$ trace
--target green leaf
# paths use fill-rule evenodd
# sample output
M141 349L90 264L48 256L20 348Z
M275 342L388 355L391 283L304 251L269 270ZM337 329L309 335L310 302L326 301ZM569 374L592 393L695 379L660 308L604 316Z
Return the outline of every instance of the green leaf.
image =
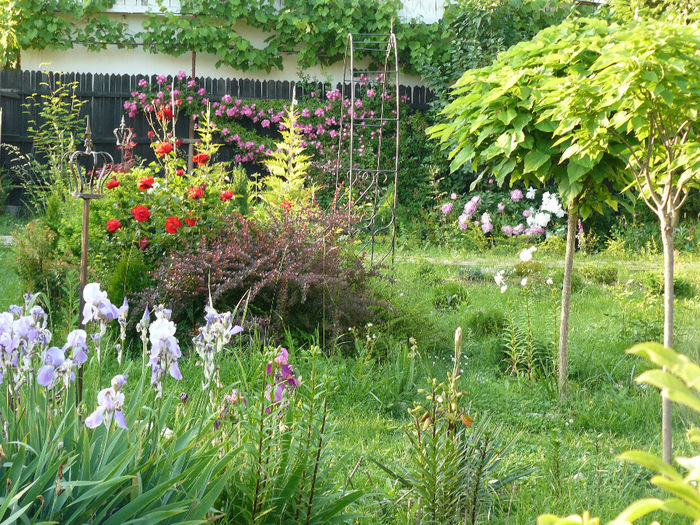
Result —
M503 124L507 125L517 116L517 112L512 108L508 108L498 113L498 118Z
M581 146L575 143L565 149L560 158L560 163L577 153L581 150Z
M541 151L537 149L533 149L527 153L524 159L524 166L523 173L529 173L535 171L544 164L550 159L550 155Z
M638 500L629 505L629 506L616 517L615 521L632 522L651 513L660 509L664 503L662 500L655 498L647 498Z
M625 461L629 461L645 467L657 473L663 474L670 479L681 480L682 476L671 466L666 463L660 458L650 453L638 450L634 450L624 452L618 456L618 459Z
M450 171L453 172L457 171L465 162L471 161L474 157L474 151L471 145L465 145L457 154L454 158L450 164Z
M570 184L580 180L585 174L589 172L590 168L582 164L577 161L569 161L567 167L567 174Z
M688 503L700 506L700 496L696 488L692 487L688 482L682 481L674 481L662 476L658 475L651 478L651 483L674 495ZM689 506L688 508L692 513L687 516L695 520L700 519L700 508L694 508Z

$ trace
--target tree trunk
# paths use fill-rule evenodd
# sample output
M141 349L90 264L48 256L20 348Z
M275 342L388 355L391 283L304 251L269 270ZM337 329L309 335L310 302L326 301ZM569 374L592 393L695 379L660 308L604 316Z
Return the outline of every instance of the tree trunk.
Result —
M660 214L661 222L661 231L664 259L664 347L673 348L673 326L674 304L674 261L673 218L667 214ZM672 411L671 400L664 396L662 390L662 459L670 465L672 461Z
M568 208L567 233L566 252L562 288L562 295L560 329L558 353L558 382L560 397L565 397L567 388L568 370L568 335L570 307L572 275L578 220L578 215L576 206L578 199L575 199Z

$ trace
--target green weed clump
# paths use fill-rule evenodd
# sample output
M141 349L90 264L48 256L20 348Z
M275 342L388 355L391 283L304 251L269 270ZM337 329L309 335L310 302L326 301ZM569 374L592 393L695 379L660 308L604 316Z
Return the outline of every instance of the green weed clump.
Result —
M473 312L467 319L466 326L476 338L482 339L488 337L501 335L505 327L505 316L500 310L492 309L480 309Z
M647 292L658 295L663 295L664 291L664 277L662 271L649 271L643 273L641 277L641 283L643 287ZM674 292L674 296L678 298L690 298L694 297L695 293L694 287L690 281L682 277L674 276L673 284Z
M106 286L106 290L109 296L113 298L117 304L121 304L124 298L133 293L137 293L143 291L150 283L149 268L145 261L141 250L133 250L123 253L117 262Z
M460 283L453 281L447 281L436 286L434 290L433 304L437 310L453 310L463 305L467 300L468 296L468 292L465 286Z
M572 293L576 293L582 291L585 286L585 282L581 275L580 271L574 267L572 274ZM555 285L561 290L563 279L563 269L557 269L554 273L552 277L553 283Z
M618 279L618 269L616 265L612 264L604 264L602 265L594 263L590 263L582 266L579 270L582 278L586 281L599 284L611 285L616 283Z
M58 235L40 219L34 219L14 233L14 265L23 291L43 290L44 297L53 307L52 316L62 317L65 312L70 310L77 304L78 290L77 282L78 272L76 262L72 256L60 248Z
M478 283L489 282L493 282L493 275L486 271L480 268L471 266L467 266L459 271L459 277L464 280L468 282Z
M544 268L542 263L538 261L529 261L525 262L519 262L514 265L514 275L519 277L523 277L530 276L534 274L540 274Z
M440 275L437 270L437 266L427 261L423 261L417 265L416 270L416 276L420 278L420 280L426 283L431 285L439 283L442 279Z
M543 255L549 255L555 257L560 257L565 255L566 247L566 241L563 239L555 235L552 235L544 240L544 241L537 245L538 252Z

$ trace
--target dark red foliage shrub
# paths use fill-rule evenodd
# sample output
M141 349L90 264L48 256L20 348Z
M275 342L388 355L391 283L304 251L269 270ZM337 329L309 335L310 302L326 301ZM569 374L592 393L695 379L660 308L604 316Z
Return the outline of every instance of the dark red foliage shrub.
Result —
M317 329L336 335L373 319L378 308L383 309L386 305L377 299L369 285L370 278L379 276L377 272L364 266L362 258L355 255L349 233L353 221L347 215L335 212L329 213L314 209L295 210L259 223L235 213L227 219L222 230L211 236L203 237L198 247L171 253L153 272L154 285L141 294L142 303L155 304L163 303L172 308L174 319L181 319L188 314L196 321L211 297L216 308L221 310L232 309L248 294L248 314L268 318L274 330L289 327L311 332Z

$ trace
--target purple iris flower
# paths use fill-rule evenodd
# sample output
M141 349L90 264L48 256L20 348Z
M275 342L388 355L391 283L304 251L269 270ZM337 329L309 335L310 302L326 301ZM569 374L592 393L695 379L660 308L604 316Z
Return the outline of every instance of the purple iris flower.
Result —
M77 329L69 333L65 344L63 348L64 352L70 348L73 352L72 359L79 364L84 364L87 360L87 354L88 348L86 343L87 337L85 330Z
M37 374L37 382L44 387L48 387L54 383L58 378L58 374L62 373L72 381L75 377L72 371L72 361L66 360L65 355L63 350L57 347L51 347L46 352L44 361L46 362L39 370Z
M24 310L21 306L12 304L14 305L10 305L9 310L9 311L14 317L18 318L22 316Z
M176 330L175 324L164 317L159 317L149 326L149 336L151 344L151 349L149 363L152 369L152 376L151 381L152 385L157 391L159 396L162 392L162 388L161 381L167 370L174 379L181 380L182 375L179 369L178 360L181 356L178 340L174 337Z
M104 389L99 392L97 397L98 405L97 409L88 416L85 421L86 427L93 429L103 423L108 430L113 419L121 429L128 429L125 420L125 416L123 411L124 395L120 390L127 380L127 376L119 375L113 378L111 382L112 387Z

